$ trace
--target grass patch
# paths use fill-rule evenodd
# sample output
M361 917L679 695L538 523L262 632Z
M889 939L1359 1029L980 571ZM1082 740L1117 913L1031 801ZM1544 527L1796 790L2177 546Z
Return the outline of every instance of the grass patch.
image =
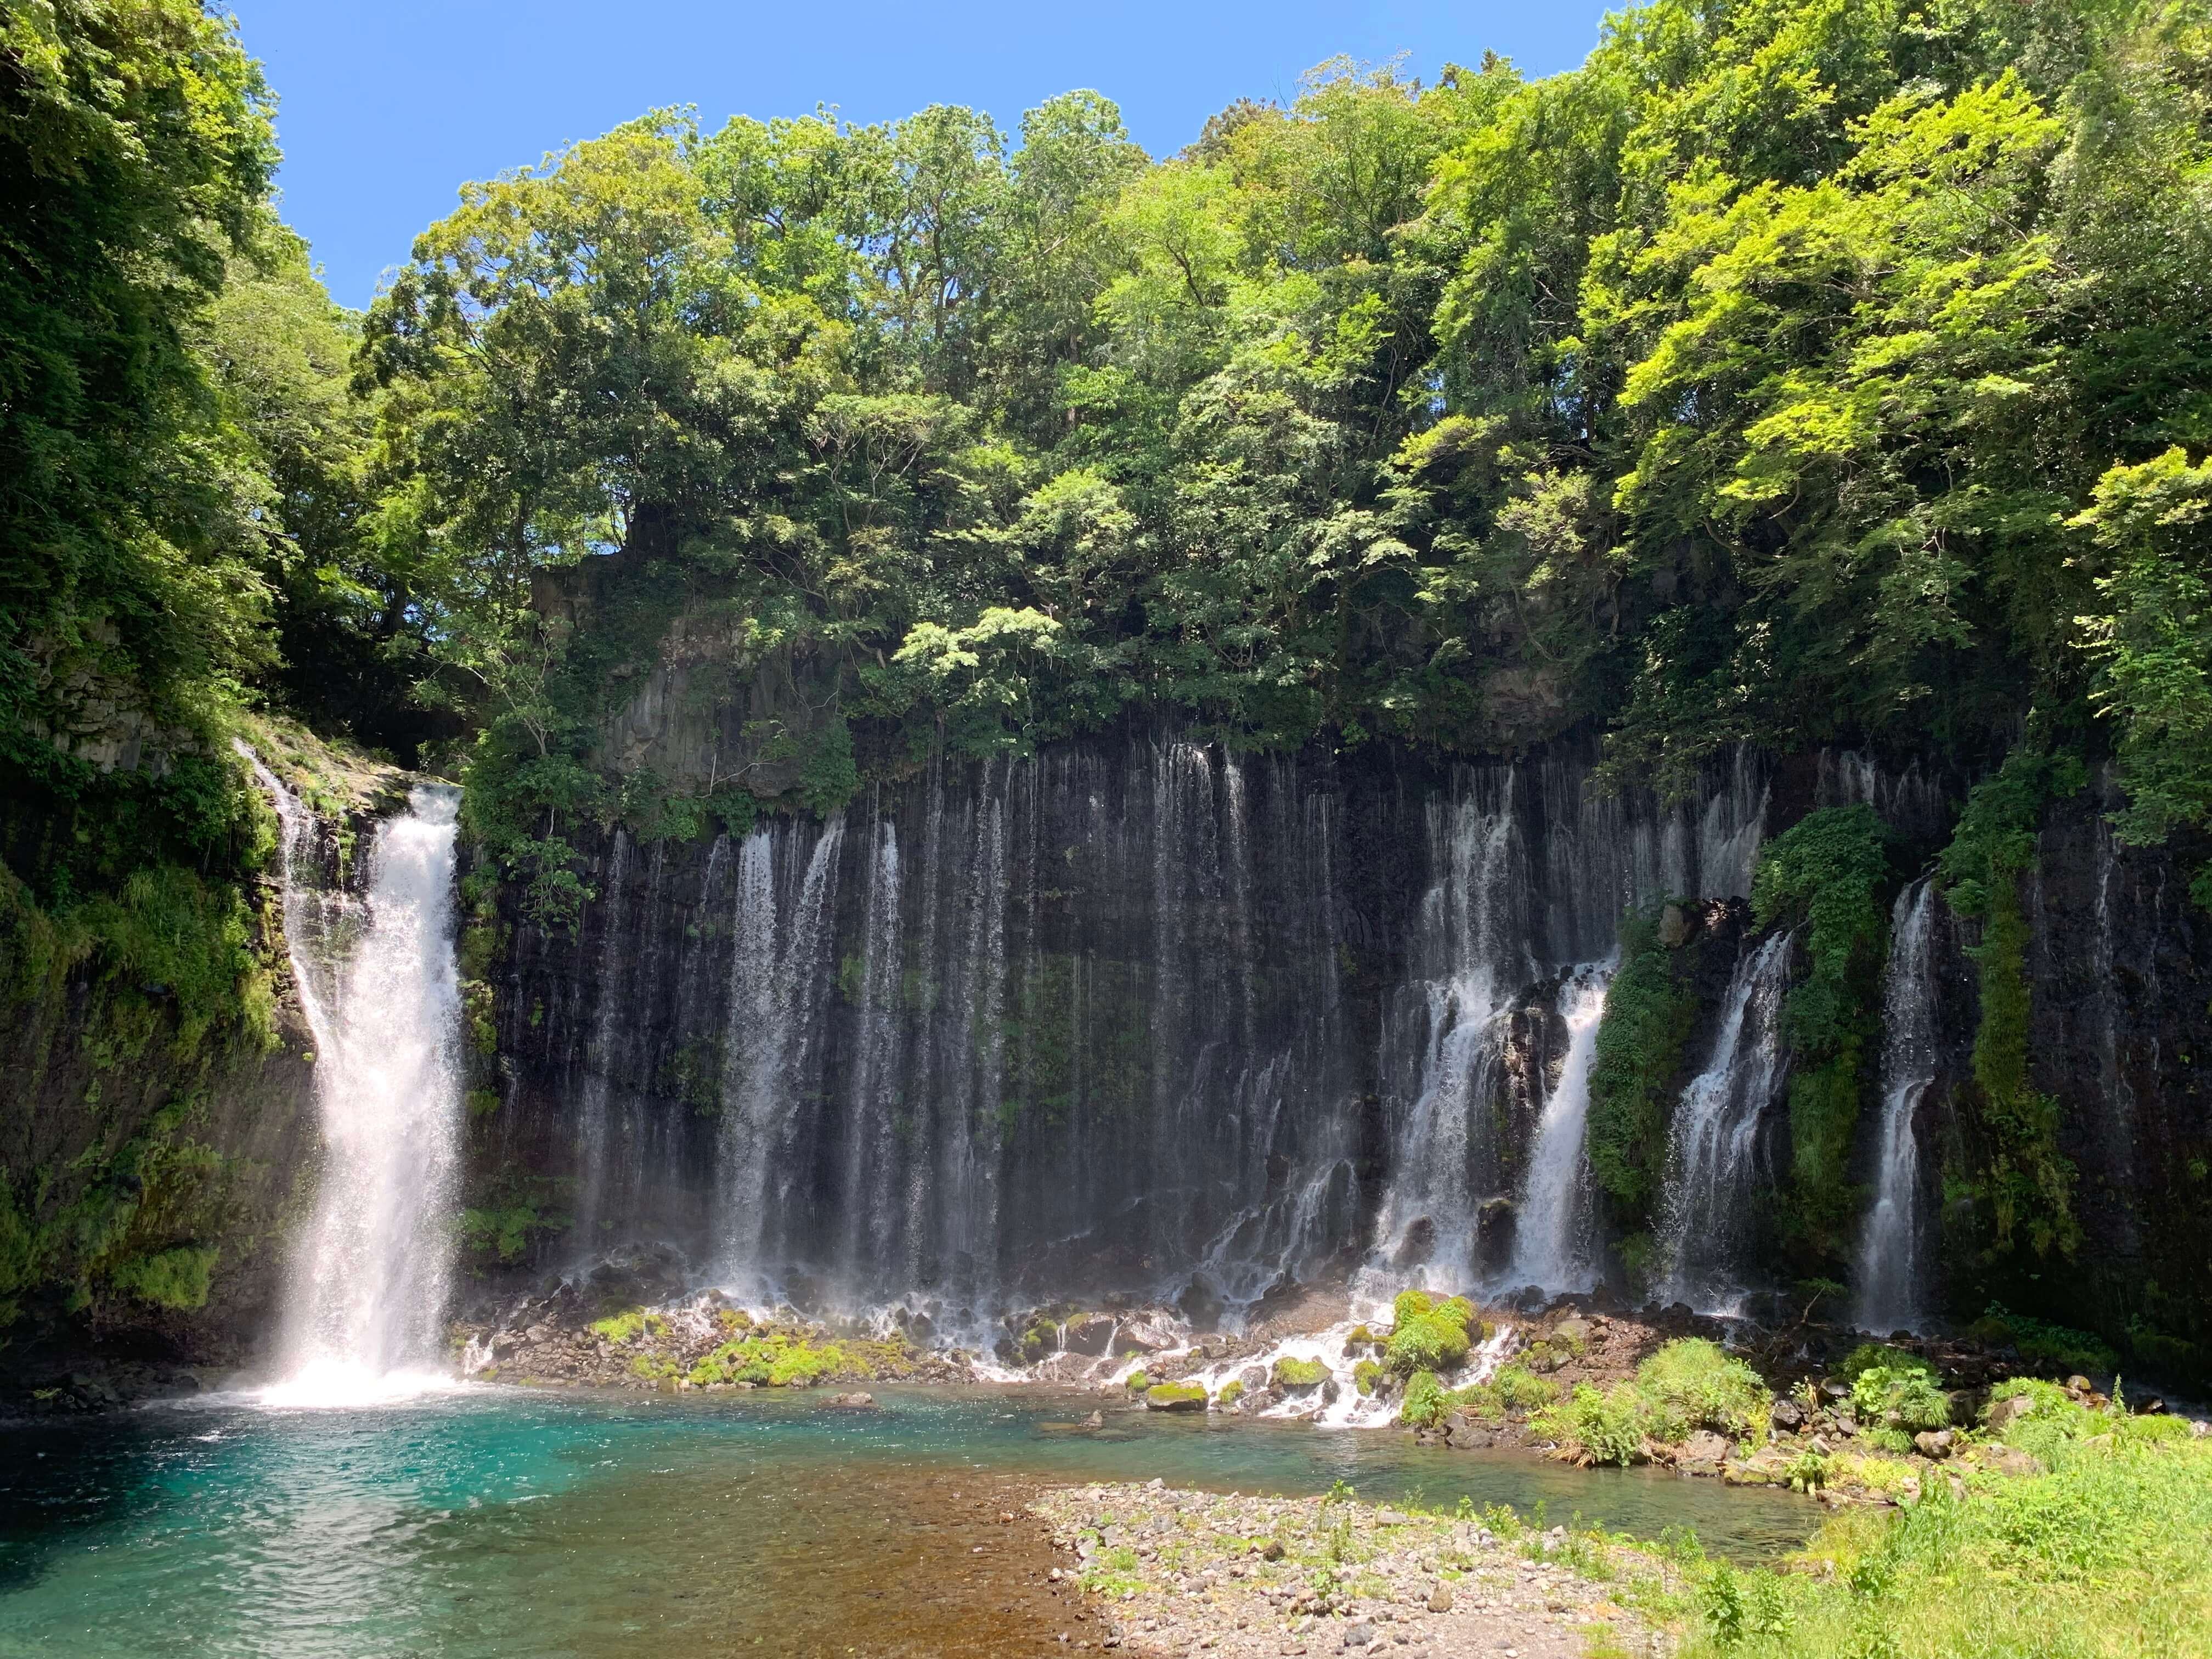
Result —
M645 1336L659 1337L666 1334L670 1325L665 1316L639 1308L632 1308L592 1322L590 1329L604 1340L617 1345L631 1342Z
M1698 1574L1696 1617L1681 1650L1686 1656L1729 1654L1759 1659L2132 1659L2212 1651L2212 1447L2175 1419L2089 1410L2048 1384L2023 1381L1998 1390L2030 1397L2033 1410L2006 1426L2004 1439L2045 1462L2049 1473L2027 1477L1966 1472L1963 1496L1954 1496L1948 1479L1929 1480L1922 1500L1902 1510L1850 1510L1826 1524L1802 1555L1779 1570L1746 1571L1707 1564ZM1869 1486L1884 1477L1880 1459L1863 1459L1856 1473Z
M817 1339L803 1334L775 1331L752 1334L722 1344L695 1362L685 1378L695 1386L742 1382L772 1388L804 1387L830 1379L871 1380L906 1357L908 1351L902 1339L895 1336L881 1341L844 1341Z

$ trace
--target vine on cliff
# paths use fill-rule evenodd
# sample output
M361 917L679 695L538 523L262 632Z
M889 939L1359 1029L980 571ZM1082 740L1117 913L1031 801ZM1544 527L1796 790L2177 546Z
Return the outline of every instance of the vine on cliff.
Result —
M1698 999L1679 973L1676 953L1661 943L1658 912L1631 912L1621 922L1620 965L1608 985L1590 1071L1587 1144L1591 1172L1619 1221L1631 1230L1646 1224L1662 1174L1672 1094L1683 1070L1683 1052L1697 1014Z
M1844 1251L1860 1206L1858 1191L1847 1180L1850 1149L1866 1091L1865 1056L1878 1040L1879 986L1887 936L1881 899L1889 880L1887 827L1871 807L1863 804L1816 810L1763 848L1753 885L1753 917L1760 928L1803 922L1808 975L1790 994L1784 1008L1784 1028L1792 1054L1790 1109L1792 1156L1784 1226L1814 1253L1834 1260Z
M1972 1054L1972 1070L1987 1160L1975 1179L1976 1190L1990 1206L1994 1253L2009 1252L2021 1238L2039 1255L2074 1254L2081 1235L2071 1204L2076 1170L2058 1148L2059 1104L2033 1086L2027 1063L2031 1000L2025 964L2029 928L2020 897L2020 878L2035 862L2037 827L2046 801L2078 792L2088 781L2086 769L2076 756L2020 748L2008 756L1997 772L1972 788L1952 840L1938 859L1941 888L1954 913L1981 922L1981 940L1968 951L1977 965L1980 1008Z

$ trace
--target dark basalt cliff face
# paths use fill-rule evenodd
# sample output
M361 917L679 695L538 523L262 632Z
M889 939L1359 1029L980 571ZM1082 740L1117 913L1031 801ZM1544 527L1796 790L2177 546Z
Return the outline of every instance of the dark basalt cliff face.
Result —
M1668 897L1741 898L1762 841L1816 805L1869 802L1894 828L1900 878L1942 846L1964 788L1850 755L1741 758L1680 808L1588 790L1589 757L1566 746L1513 763L1437 768L1382 749L1261 760L1141 732L1065 747L1029 761L939 764L826 818L776 817L741 836L643 842L618 829L590 847L592 901L574 931L549 935L508 912L484 922L491 1038L471 1144L476 1204L520 1223L475 1261L481 1285L652 1248L682 1271L827 1308L900 1307L976 1340L1023 1305L1116 1293L1175 1298L1201 1321L1252 1308L1294 1283L1358 1270L1436 1271L1510 1289L1530 1146L1564 1062L1563 977L1612 953L1623 913ZM2029 892L2034 1080L2059 1103L2082 1238L2072 1258L1990 1251L1987 1219L1967 1193L1972 1158L1973 929L1943 913L1935 983L1942 1073L1920 1105L1929 1305L1971 1318L1992 1301L2102 1331L2186 1368L2200 1308L2203 1165L2212 1129L2195 1080L2212 945L2165 856L2118 848L2087 799L2052 810ZM1786 1053L1758 1117L1754 1207L1735 1272L1750 1290L1798 1275L1769 1200L1790 1155ZM1712 905L1686 1071L1711 1049L1728 966L1758 942L1741 905ZM1850 1170L1872 1182L1872 1069ZM1613 1238L1597 1237L1589 1267L1633 1290ZM1572 1197L1601 1236L1606 1221L1585 1181Z
M246 1364L271 1326L283 1279L283 1238L309 1188L317 1146L312 1042L281 978L272 1047L250 1038L180 1040L177 1012L161 988L106 985L87 969L33 977L18 934L0 935L0 976L16 988L0 1034L0 1161L20 1198L0 1215L0 1296L16 1310L0 1352L0 1380L58 1386L79 1405L179 1386L182 1366L226 1368Z

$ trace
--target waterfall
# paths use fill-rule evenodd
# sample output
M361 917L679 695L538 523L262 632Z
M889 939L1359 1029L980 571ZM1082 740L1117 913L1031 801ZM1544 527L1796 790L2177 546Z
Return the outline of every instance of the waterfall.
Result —
M396 1397L442 1383L441 1340L453 1273L452 1228L462 1107L458 1056L459 1002L451 915L458 792L444 786L416 786L405 814L379 824L369 854L368 890L361 902L315 891L306 878L318 831L314 817L246 750L282 823L284 932L303 1010L317 1045L313 1074L325 1152L312 1216L296 1243L281 1343L284 1380L267 1393L272 1403L344 1405Z
M627 858L631 842L620 828L616 829L604 877L605 911L599 957L599 994L580 1112L580 1174L573 1240L587 1259L595 1253L607 1177L610 1106L616 1055L620 1047L627 997L620 994L626 983L624 967L633 946L632 931L627 925Z
M898 1107L902 1091L898 1005L901 978L900 860L896 826L877 811L871 826L865 922L860 958L840 966L840 994L853 1006L858 1035L847 1091L845 1256L848 1263L884 1260L900 1216L895 1204Z
M1382 1291L1424 1277L1455 1291L1504 1269L1516 1207L1532 1217L1528 1249L1573 1272L1587 1225L1577 1122L1601 984L1587 965L1608 957L1623 910L1667 894L1744 892L1768 808L1764 763L1749 750L1716 767L1692 801L1590 792L1587 757L1456 767L1445 790L1376 786L1364 765L1325 754L1256 757L1167 733L974 763L939 754L911 781L884 781L821 824L779 817L708 844L643 843L627 833L601 847L605 888L578 973L551 955L520 967L510 1004L545 1016L502 1130L573 1158L587 1256L633 1243L673 1246L708 1279L752 1302L793 1297L826 1314L926 1319L936 1340L995 1343L1006 1316L1047 1301L1145 1296L1234 1329L1267 1297L1366 1261Z
M1523 1188L1510 1279L1515 1286L1532 1285L1556 1292L1585 1287L1592 1273L1585 1237L1588 1223L1584 1133L1588 1115L1589 1074L1609 981L1615 964L1610 961L1578 967L1562 984L1556 1009L1569 1030L1569 1042L1559 1077L1546 1102Z
M1515 775L1509 770L1492 799L1470 796L1429 809L1431 866L1438 874L1421 902L1416 945L1417 976L1401 994L1401 1013L1385 1033L1386 1049L1420 1054L1419 1080L1394 1148L1399 1170L1386 1195L1376 1239L1382 1250L1409 1267L1434 1264L1437 1288L1452 1289L1479 1261L1478 1226L1482 1201L1498 1192L1498 1154L1490 1106L1500 1053L1500 1019L1510 995L1533 971L1516 900L1527 884L1513 813Z
M839 817L818 832L792 893L799 830L791 825L755 829L739 848L721 1109L722 1121L719 1201L721 1276L750 1298L774 1302L782 1295L769 1245L796 1170L785 1146L792 1124L806 1102L820 970L827 944L844 820Z
M1917 1265L1921 1227L1919 1158L1914 1121L1917 1107L1936 1077L1938 1059L1933 882L1926 877L1900 892L1893 908L1883 989L1884 1031L1879 1075L1882 1102L1875 1200L1864 1221L1858 1257L1856 1320L1862 1328L1881 1333L1911 1326L1917 1315Z
M1665 1295L1706 1309L1727 1304L1739 1291L1737 1251L1748 1206L1757 1138L1762 1115L1775 1097L1784 1069L1778 1025L1782 1001L1789 983L1793 934L1775 934L1737 963L1724 1000L1722 1020L1707 1065L1685 1088L1676 1107L1668 1148L1668 1180L1660 1231L1669 1267Z

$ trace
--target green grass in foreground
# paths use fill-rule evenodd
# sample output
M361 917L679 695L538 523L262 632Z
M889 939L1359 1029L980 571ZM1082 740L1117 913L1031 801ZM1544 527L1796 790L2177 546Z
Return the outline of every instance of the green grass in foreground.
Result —
M1773 1570L1743 1571L1719 1564L1691 1562L1685 1655L1759 1659L2154 1659L2212 1654L2212 1442L2192 1438L2185 1421L2087 1410L2047 1384L2014 1383L2000 1393L2030 1392L2034 1411L2006 1428L2002 1438L2049 1466L2039 1476L1966 1474L1963 1498L1939 1478L1924 1500L1902 1510L1850 1510L1828 1522L1802 1553Z

